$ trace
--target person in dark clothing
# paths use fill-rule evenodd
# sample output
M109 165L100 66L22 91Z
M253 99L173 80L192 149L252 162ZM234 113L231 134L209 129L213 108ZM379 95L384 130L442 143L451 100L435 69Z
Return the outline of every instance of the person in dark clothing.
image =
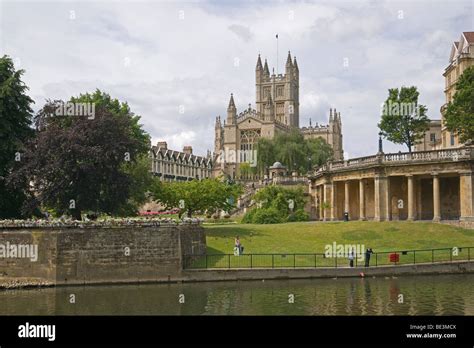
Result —
M367 248L365 254L365 267L369 267L370 263L370 259L371 255L373 252L371 248Z

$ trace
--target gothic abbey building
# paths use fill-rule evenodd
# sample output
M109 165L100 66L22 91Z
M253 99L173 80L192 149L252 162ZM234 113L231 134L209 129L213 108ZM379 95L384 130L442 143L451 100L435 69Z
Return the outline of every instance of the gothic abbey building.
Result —
M329 121L328 125L311 125L300 129L299 114L300 107L299 102L299 70L295 56L293 60L289 51L285 67L285 74L270 74L267 59L263 65L259 54L256 67L256 96L255 109L249 104L248 108L238 114L232 93L227 110L227 116L226 120L221 120L220 116L216 118L213 175L217 176L223 174L235 178L239 178L239 167L242 162L249 162L249 158L258 154L253 155L259 138L273 138L278 132L288 132L296 127L303 134L304 138L322 138L333 148L334 160L343 160L342 127L340 112L330 109Z

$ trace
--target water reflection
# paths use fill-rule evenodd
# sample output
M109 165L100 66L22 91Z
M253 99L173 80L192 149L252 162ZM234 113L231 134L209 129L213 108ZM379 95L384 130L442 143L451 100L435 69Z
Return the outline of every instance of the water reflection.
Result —
M179 284L74 287L22 290L8 290L0 291L0 314L5 315L204 315L212 315L474 315L474 275L448 275L393 278L370 278L303 280L292 280ZM289 294L294 294L295 303L289 303ZM184 303L179 303L179 294L184 294ZM399 303L399 294L403 295L403 303ZM71 303L71 295L74 295L75 303Z

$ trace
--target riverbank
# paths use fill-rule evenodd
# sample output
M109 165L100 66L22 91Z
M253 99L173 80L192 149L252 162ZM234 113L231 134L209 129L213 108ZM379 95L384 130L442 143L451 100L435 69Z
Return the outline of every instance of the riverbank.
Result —
M184 270L179 276L167 279L129 280L99 280L87 282L81 281L72 281L68 283L55 283L38 278L0 278L0 289L5 289L47 287L53 287L97 285L151 284L189 283L239 281L253 281L303 279L346 278L365 278L431 275L468 274L474 274L474 260L472 261L460 261L433 263L424 263L413 265L398 265L371 267L356 267L352 268L346 267L333 268L329 267L325 268L265 268L243 269L206 269Z
M403 276L426 275L457 274L465 274L474 273L474 261L455 261L457 262L431 263L422 263L414 265L398 265L373 267L317 268L270 268L266 269L262 268L244 269L208 269L204 270L198 269L183 271L183 281L190 282L204 282L225 281L248 280L263 280L296 279L331 278L370 277L390 277Z

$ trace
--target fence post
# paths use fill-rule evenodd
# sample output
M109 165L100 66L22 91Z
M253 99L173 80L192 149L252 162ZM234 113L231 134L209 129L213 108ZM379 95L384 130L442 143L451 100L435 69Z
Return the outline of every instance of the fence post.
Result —
M208 256L206 253L205 262L206 267L205 267L207 270L208 266Z
M296 268L296 260L295 255L297 254L293 254L294 264L294 268Z
M337 254L335 257L335 268L337 268Z
M416 264L416 251L414 250L413 254L414 252L414 264Z
M250 268L253 268L253 265L252 254L250 254Z
M376 257L376 268L378 265L378 253L375 253Z
M451 248L450 250L450 262L454 261L452 259L453 254L453 250Z
M231 258L229 257L232 255L228 254L228 267L230 270L230 262Z
M317 254L314 254L315 268L317 268Z
M434 249L432 249L432 263L434 263Z
M274 254L272 254L272 268L274 268Z
M468 251L468 261L470 261L470 249L471 249L469 246Z

